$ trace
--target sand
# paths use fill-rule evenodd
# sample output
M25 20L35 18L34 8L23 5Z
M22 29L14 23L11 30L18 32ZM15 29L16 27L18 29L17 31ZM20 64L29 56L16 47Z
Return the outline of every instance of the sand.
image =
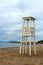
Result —
M33 50L32 48L32 55L30 57L29 54L21 55L19 55L19 48L4 48L2 49L1 47L0 52L0 65L43 65L43 45L41 45L37 47L37 53L38 54L34 55Z

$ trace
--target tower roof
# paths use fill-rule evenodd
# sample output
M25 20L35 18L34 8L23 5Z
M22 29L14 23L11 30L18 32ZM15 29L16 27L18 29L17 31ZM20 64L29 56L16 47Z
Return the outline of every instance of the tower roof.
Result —
M36 18L32 17L23 17L23 19L28 21L31 20L36 20Z

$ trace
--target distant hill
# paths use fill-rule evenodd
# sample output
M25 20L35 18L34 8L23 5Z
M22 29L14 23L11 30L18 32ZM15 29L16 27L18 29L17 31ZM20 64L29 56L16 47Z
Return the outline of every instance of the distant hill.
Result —
M0 43L8 43L6 42L11 43L21 43L17 41L0 41Z
M41 40L36 43L40 44L43 44L43 40Z
M0 43L20 43L20 41L0 41ZM43 40L41 40L39 41L35 42L38 44L43 44Z
M19 43L21 42L15 41L8 41L11 43Z

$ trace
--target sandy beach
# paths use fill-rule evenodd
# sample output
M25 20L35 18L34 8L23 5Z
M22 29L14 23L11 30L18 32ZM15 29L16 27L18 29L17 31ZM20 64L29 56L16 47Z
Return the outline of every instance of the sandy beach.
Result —
M33 47L32 50L32 55L30 57L29 54L21 55L19 55L19 48L13 48L15 47L11 48L0 48L0 65L43 65L43 45L39 45L37 48L37 52L36 57L33 52Z

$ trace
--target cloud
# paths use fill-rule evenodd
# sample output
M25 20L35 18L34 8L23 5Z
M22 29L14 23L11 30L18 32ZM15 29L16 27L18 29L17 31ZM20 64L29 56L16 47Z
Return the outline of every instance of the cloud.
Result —
M1 0L0 1L0 31L4 32L3 31L5 32L3 33L10 34L14 34L14 30L16 33L15 34L19 31L18 30L21 30L22 28L22 21L23 23L22 17L25 16L32 16L36 18L36 30L37 32L42 32L43 30L43 0L3 0L5 1ZM17 32L15 31L17 30ZM40 34L41 34L41 33L40 33ZM42 34L42 35L43 35L43 34Z
M4 34L13 34L13 31L8 31Z
M9 0L8 1L5 1L3 2L3 6L5 2L5 6L2 9L1 13L0 13L0 17L1 19L0 20L1 22L0 23L2 25L3 22L3 26L5 24L5 25L7 24L9 25L15 22L14 21L16 22L16 21L19 21L20 18L22 18L23 16L35 16L38 17L38 15L35 14L37 14L40 13L42 10L40 10L40 8L39 9L35 9L35 6L36 4L34 5L34 8L32 7L32 4L31 4L31 7L29 7L31 2L32 3L32 1L35 3L39 2L39 1L36 1L36 0L34 1L34 0L31 1L28 1L28 0L24 2L24 0L16 0L16 1L12 0L11 1ZM23 4L25 5L23 6ZM22 9L22 7L24 8ZM2 3L2 1L1 2ZM6 4L6 3L8 3ZM13 4L13 3L15 3ZM0 4L0 5L2 5ZM9 6L7 7L7 6ZM25 10L24 9L25 8ZM42 2L42 1L41 1ZM10 2L10 3L9 2ZM29 3L29 4L28 4ZM8 5L7 4L8 4ZM7 6L6 6L7 5ZM10 6L9 5L10 5ZM22 6L21 6L22 5ZM41 6L41 5L40 5ZM20 6L20 7L19 7ZM32 7L32 8L31 7Z
M8 7L14 5L15 5L20 1L18 0L14 0L16 1L12 0L3 0L5 1L1 0L0 0L0 4L1 6L0 7L5 7L3 8Z
M17 4L17 8L19 8L23 10L25 10L29 8L30 10L30 8L33 9L42 9L43 5L42 7L43 3L42 4L43 0L39 1L40 0L20 0L18 6ZM41 5L40 6L40 4L41 4Z
M5 28L1 28L1 30L7 30L5 31L10 30L17 30L22 29L22 24L16 24Z
M43 36L43 31L40 31L39 33L38 31L36 35L41 36Z

